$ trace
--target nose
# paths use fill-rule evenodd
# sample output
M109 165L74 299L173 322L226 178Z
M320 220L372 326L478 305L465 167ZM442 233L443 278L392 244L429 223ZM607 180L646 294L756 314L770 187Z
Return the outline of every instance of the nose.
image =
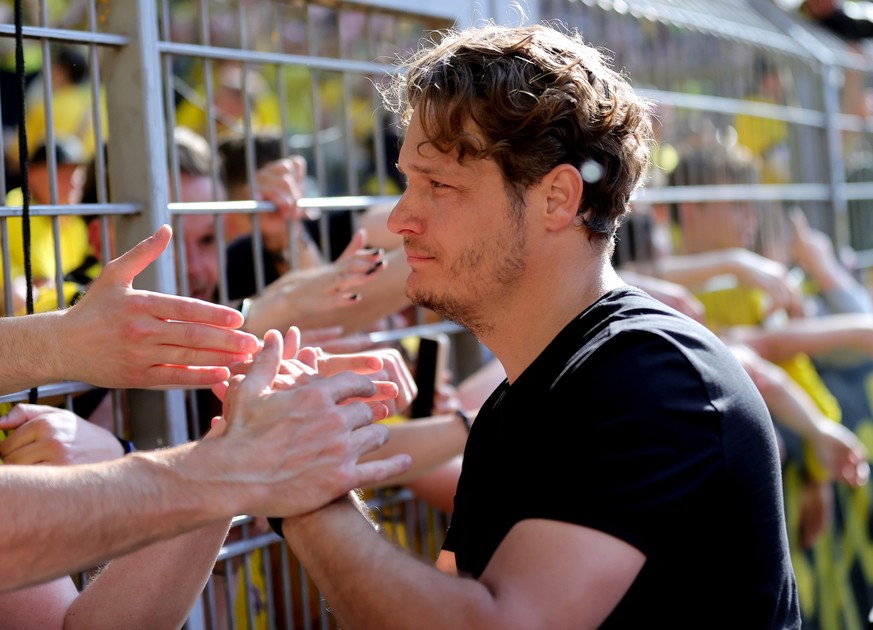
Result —
M410 194L408 189L403 194L389 215L387 223L388 228L391 232L399 235L421 233L422 229L422 222L419 216L413 209L413 205L410 200Z

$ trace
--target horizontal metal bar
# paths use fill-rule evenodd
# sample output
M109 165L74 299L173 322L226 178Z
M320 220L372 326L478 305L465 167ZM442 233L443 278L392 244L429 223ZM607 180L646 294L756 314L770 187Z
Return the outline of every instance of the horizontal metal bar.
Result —
M831 199L832 189L828 184L800 184L766 185L741 185L683 186L655 188L644 188L634 193L633 201L644 203L669 203L715 201L780 201L784 200L805 201L827 201Z
M368 333L367 337L371 343L382 343L398 341L406 337L440 333L454 334L464 332L466 329L456 323L447 321L435 323Z
M302 66L314 69L363 74L383 74L396 72L396 68L389 64L380 64L347 59L333 59L292 54L236 49L222 47L180 43L163 41L158 43L158 49L160 53L180 56L239 61L257 64L273 64Z
M44 398L84 392L96 389L92 386L85 383L74 381L64 381L66 382L45 385L38 388L38 398ZM26 402L29 397L29 390L22 390L20 391L11 393L0 396L0 403Z
M642 96L655 102L693 110L708 111L729 114L741 114L805 125L813 127L824 128L828 122L824 112L796 107L763 103L748 100L698 94L688 94L645 88L637 88L637 92Z
M86 44L91 43L102 45L119 46L127 46L131 40L126 36L85 31L44 27L25 26L21 29L23 37L27 39L45 39ZM15 36L15 31L14 25L6 24L0 24L0 36L4 35Z
M339 196L331 197L302 198L297 201L298 207L306 211L307 219L318 219L321 211L363 210L378 205L396 204L400 196ZM262 201L244 200L242 201L206 202L172 202L168 204L168 208L172 214L218 214L271 212L277 209L272 202Z
M91 215L96 214L127 215L139 213L141 209L138 204L126 203L108 203L106 204L85 204L53 205L30 205L29 211L32 216ZM20 217L23 213L22 206L0 206L0 217Z

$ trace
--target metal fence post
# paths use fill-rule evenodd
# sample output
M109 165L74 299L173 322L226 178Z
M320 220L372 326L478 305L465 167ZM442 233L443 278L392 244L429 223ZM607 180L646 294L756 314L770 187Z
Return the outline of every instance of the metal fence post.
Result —
M142 208L139 214L119 219L116 229L118 251L123 252L156 230L160 225L170 222L166 150L158 42L157 3L152 0L136 0L128 3L116 3L107 13L106 30L130 37L130 44L109 52L105 62L108 89L107 98L108 117L112 121L108 146L108 167L112 199L136 202ZM181 390L161 391L133 390L129 393L131 437L139 447L148 448L176 444L187 440L184 394ZM174 294L176 289L172 246L137 277L135 287Z

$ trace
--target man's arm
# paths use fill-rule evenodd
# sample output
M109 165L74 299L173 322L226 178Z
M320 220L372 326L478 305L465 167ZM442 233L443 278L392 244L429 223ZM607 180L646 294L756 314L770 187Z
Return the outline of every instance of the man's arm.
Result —
M624 595L646 561L641 551L608 534L577 525L547 520L528 520L518 523L503 540L479 580L453 576L430 567L383 539L347 501L340 500L312 514L285 520L283 530L289 544L324 594L341 625L358 628L542 628L597 628Z
M253 336L237 330L243 323L241 315L232 309L192 299L132 289L133 278L165 250L171 236L170 226L163 226L153 235L125 254L109 263L81 301L70 309L32 316L0 318L0 346L3 350L0 362L0 394L60 380L78 380L104 387L147 387L173 385L208 385L228 378L227 365L244 358L257 350L259 341Z

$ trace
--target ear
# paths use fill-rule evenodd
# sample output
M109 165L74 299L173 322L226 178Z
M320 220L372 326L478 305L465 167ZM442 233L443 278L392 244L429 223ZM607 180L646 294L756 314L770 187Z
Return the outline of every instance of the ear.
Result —
M562 230L574 224L583 196L584 183L579 170L568 164L560 164L551 170L543 179L540 186L541 193L544 197L544 221L547 229L555 231Z

